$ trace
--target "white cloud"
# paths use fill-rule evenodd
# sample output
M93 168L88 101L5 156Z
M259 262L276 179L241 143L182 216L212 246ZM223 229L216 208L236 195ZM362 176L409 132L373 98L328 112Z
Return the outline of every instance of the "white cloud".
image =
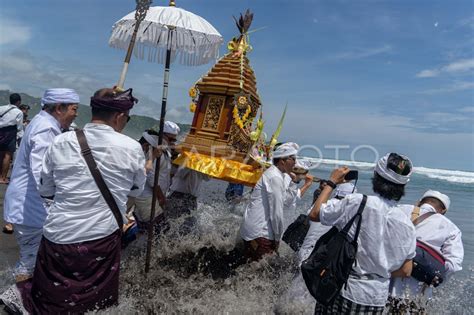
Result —
M25 25L18 21L9 18L5 18L5 16L0 16L0 45L21 44L29 41L31 37L30 27Z
M474 106L467 106L462 108L458 111L465 113L474 113Z
M392 47L389 45L385 45L380 47L366 48L361 48L355 49L351 51L336 54L329 58L329 59L336 60L349 60L366 58L381 54L387 53L391 51L392 51Z
M423 70L416 74L416 77L421 78L435 77L439 75L439 71L437 70Z
M442 68L442 70L451 73L461 72L465 72L473 69L474 67L474 59L466 59L464 60L460 60L452 63Z
M465 73L471 71L474 67L474 58L472 59L461 59L444 66L432 69L426 69L421 71L416 74L416 77L421 78L425 78L436 77L444 73L447 73L452 75Z
M429 94L429 95L441 93L447 93L474 89L474 82L455 82L455 83L451 85L446 87L442 87L437 89L433 89L422 91L421 94Z

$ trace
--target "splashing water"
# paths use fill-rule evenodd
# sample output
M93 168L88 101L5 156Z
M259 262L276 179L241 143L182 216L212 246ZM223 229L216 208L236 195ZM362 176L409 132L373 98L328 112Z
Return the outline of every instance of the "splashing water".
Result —
M294 278L298 271L297 260L293 251L284 243L280 244L279 256L269 256L258 262L242 265L235 269L231 267L233 257L229 256L239 239L239 230L245 204L230 204L224 200L225 183L211 180L206 186L198 205L198 209L193 215L196 219L196 228L189 234L181 235L177 232L186 218L182 218L170 223L170 232L156 239L153 245L150 273L145 277L144 270L146 238L143 234L122 253L119 305L105 310L99 310L97 314L177 313L210 314L234 313L243 314L312 314L314 310L314 301L301 281L295 286ZM474 280L472 265L469 270L463 271L463 275L457 275L434 291L435 299L428 304L428 314L474 314L473 299ZM0 290L2 291L13 282L10 270L2 270L0 274ZM304 200L298 209L307 209L309 200ZM298 213L288 213L288 222L295 218Z

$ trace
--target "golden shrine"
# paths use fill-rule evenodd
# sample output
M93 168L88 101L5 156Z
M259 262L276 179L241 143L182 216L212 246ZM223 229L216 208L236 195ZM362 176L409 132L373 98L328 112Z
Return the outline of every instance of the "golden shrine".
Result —
M180 146L181 155L176 159L175 163L223 180L250 185L254 185L262 174L261 164L254 160L250 153L257 140L258 141L263 128L263 121L259 120L254 131L252 131L252 125L258 111L261 106L261 102L257 91L255 74L250 65L247 55L251 48L248 42L248 32L253 16L248 10L236 23L241 35L228 43L229 52L218 61L207 74L199 79L189 92L192 102L189 109L195 113L190 131Z

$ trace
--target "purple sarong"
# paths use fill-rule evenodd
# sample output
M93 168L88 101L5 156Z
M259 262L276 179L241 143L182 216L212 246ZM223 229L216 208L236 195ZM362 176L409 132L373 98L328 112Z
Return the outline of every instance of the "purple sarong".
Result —
M102 239L72 244L54 244L43 237L38 252L36 265L31 286L31 294L28 294L29 285L21 290L25 308L30 312L36 314L84 313L91 310L102 309L117 304L118 298L121 240L120 233L118 230L112 234Z

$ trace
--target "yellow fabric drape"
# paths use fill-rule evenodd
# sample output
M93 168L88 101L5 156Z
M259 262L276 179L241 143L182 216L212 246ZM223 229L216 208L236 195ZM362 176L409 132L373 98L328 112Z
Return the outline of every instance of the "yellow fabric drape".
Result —
M253 166L245 164L232 160L228 160L221 157L212 157L207 155L184 151L172 162L175 164L189 168L205 174L215 178L220 179L234 183L238 183L250 186L254 186L263 173L262 168L254 168Z

